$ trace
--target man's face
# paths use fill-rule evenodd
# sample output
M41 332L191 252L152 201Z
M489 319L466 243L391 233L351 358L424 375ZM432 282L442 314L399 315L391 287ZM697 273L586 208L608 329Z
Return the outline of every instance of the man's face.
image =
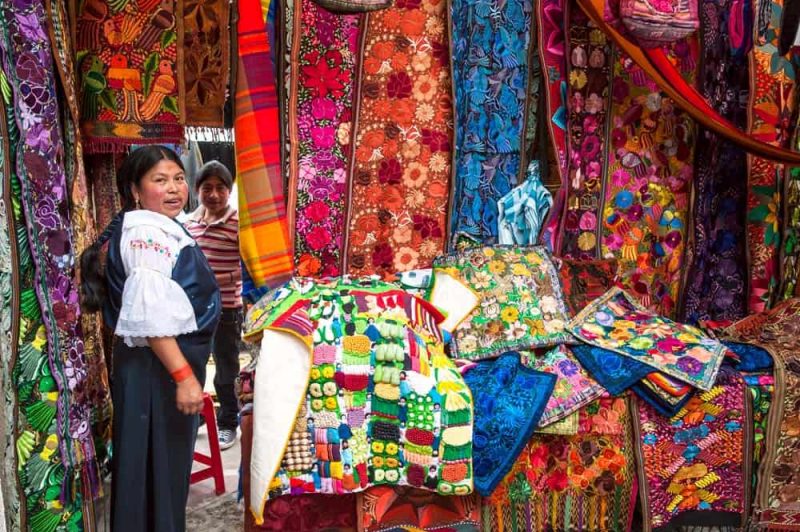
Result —
M222 215L227 209L230 191L222 180L215 176L205 178L198 191L200 203L208 210L211 215Z

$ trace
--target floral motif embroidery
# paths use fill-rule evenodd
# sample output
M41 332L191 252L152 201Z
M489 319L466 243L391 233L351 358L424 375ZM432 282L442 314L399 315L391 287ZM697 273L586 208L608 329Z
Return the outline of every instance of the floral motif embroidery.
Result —
M750 134L759 140L779 146L788 146L790 135L788 128L795 103L794 88L795 74L794 67L789 60L778 53L778 44L784 0L764 0L766 15L760 22L755 42L750 54L751 75L753 79L753 89L750 94ZM748 310L752 313L761 312L771 307L778 288L778 247L780 240L779 222L782 216L779 210L784 166L765 159L750 156L747 207L747 242L749 253L749 301Z
M586 343L614 351L651 366L682 381L706 390L712 387L724 355L725 348L719 341L706 337L698 328L674 322L648 311L636 303L631 296L618 288L614 288L605 295L588 306L568 324L568 330L578 338Z
M791 167L787 171L784 199L786 206L786 216L784 224L781 252L781 288L779 294L780 299L784 300L795 296L798 286L797 280L800 273L800 167ZM800 148L799 143L795 149Z
M437 259L434 268L455 277L479 294L481 298L480 305L454 330L454 341L451 354L455 358L478 359L491 357L510 350L556 345L571 339L564 329L566 322L566 311L554 266L548 252L543 246L529 248L495 247L476 248Z
M349 230L346 246L347 271L355 275L388 274L427 267L444 248L446 210L450 188L452 116L448 37L446 29L446 3L440 0L415 0L399 3L388 9L370 13L367 18L355 146L350 199Z
M299 45L293 50L292 85L296 84L296 94L292 94L289 109L291 135L297 138L291 147L290 180L294 202L295 264L298 275L316 277L333 277L341 274L341 256L345 223L348 160L350 156L354 82L357 69L358 37L361 15L335 15L311 0L302 0L297 10L295 33L299 33Z
M697 137L694 184L694 226L692 246L687 249L687 274L681 313L684 322L695 323L699 320L741 319L746 313L745 276L746 272L744 216L747 191L746 154L737 146L710 132L702 131ZM703 74L699 79L703 96L731 123L744 130L747 126L747 108L743 95L749 93L749 77L745 54L732 50L730 35L733 0L705 0L700 11L703 26L714 30L703 32L701 53ZM746 12L739 16L750 18Z
M690 118L659 92L656 86L631 59L620 53L615 62L611 89L610 136L607 148L608 165L602 233L603 237L602 256L614 256L618 259L622 283L647 307L671 317L674 313L682 276L683 254L690 187L693 172L692 157L694 138L694 125ZM690 39L673 45L671 55L683 73L693 72L698 44Z
M720 524L743 524L749 500L749 469L750 451L746 449L752 427L742 424L745 401L750 401L749 393L741 376L732 370L722 370L715 386L710 390L695 397L673 418L665 418L648 405L639 404L637 418L641 438L638 442L643 460L643 469L640 473L642 485L642 506L646 528L665 526L683 513L693 511L720 512ZM739 514L740 521L731 523L725 519L728 513ZM684 524L692 524L691 516L682 516ZM708 524L707 518L698 524Z
M455 89L456 129L456 147L451 232L456 245L461 240L489 244L497 243L498 225L497 201L519 183L520 167L527 97L529 49L531 38L532 0L509 0L496 6L496 12L486 9L479 3L462 0L455 0L452 5L453 64L453 78Z
M593 25L580 9L570 9L568 46L569 94L568 105L569 113L569 155L567 205L562 227L561 255L587 260L596 258L598 253L598 221L604 189L604 171L606 131L606 116L609 109L608 103L610 80L611 47L602 31Z
M770 375L743 375L752 396L753 404L753 458L752 479L751 484L754 495L758 487L758 470L766 451L766 440L768 428L768 418L775 387L774 377Z
M168 258L172 258L172 252L170 247L165 245L160 242L156 242L151 239L143 240L145 239L133 239L128 243L132 249L147 250L151 250L155 253L162 255Z

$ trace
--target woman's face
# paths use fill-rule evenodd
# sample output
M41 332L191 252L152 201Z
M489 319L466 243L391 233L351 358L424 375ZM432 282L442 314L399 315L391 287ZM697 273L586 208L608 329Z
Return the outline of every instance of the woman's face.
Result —
M149 171L143 177L138 186L134 185L133 190L134 197L144 209L156 212L172 218L176 217L182 210L188 200L188 185L185 179L184 171L174 162L166 159L160 161Z

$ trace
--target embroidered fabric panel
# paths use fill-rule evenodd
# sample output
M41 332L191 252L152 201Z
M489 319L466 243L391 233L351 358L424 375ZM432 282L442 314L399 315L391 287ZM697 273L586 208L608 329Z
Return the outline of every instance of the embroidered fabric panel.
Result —
M568 435L574 435L578 433L579 419L579 412L576 411L563 418L544 427L538 427L534 432L541 434Z
M613 351L585 344L579 344L570 347L570 349L581 365L591 376L613 396L618 396L622 394L629 388L652 372L653 368L648 365L628 357L623 356Z
M513 468L490 497L483 501L483 529L501 532L510 531L567 530L630 530L636 496L636 472L633 451L633 438L629 408L625 399L602 398L580 410L580 430L576 436L534 435L517 460Z
M796 405L800 403L800 364L796 358L800 350L800 300L793 299L779 304L769 312L753 315L734 324L725 331L728 337L734 341L752 343L769 350L774 358L774 391L771 408L777 409L774 419L781 422L768 424L765 441L765 452L759 472L758 484L754 507L755 515L753 523L763 527L778 526L796 522L796 508L800 501L800 490L794 480L800 473L800 464L795 458L800 447Z
M630 295L618 288L614 288L605 295L588 306L568 324L568 330L579 339L589 344L611 350L632 358L687 383L705 390L711 389L724 356L725 348L719 341L706 337L698 328L673 322L649 311L637 304Z
M523 361L526 366L536 370L555 375L556 379L555 384L538 425L544 427L565 418L585 405L599 398L606 391L583 368L567 346L561 345L539 357L533 352L523 352Z
M455 532L478 532L480 521L480 498L477 494L445 497L437 494L404 487L393 488L381 486L366 491L360 498L360 517L359 529L368 532L377 532L387 530L444 530Z
M542 87L545 99L545 115L541 119L546 121L550 140L557 164L549 169L558 175L561 185L554 199L554 204L544 228L541 240L551 252L560 249L561 233L560 228L561 220L565 206L567 185L567 142L566 138L567 120L566 102L567 98L567 80L565 22L565 0L540 0L535 3L536 11L535 23L539 57L542 73Z
M223 0L184 0L183 18L184 24L183 41L186 114L186 123L190 125L220 128L224 126L224 110L229 79L230 65L230 32L229 28L230 2Z
M64 505L79 504L81 496L95 497L100 487L92 432L91 401L80 392L87 389L88 366L84 350L79 299L74 269L74 239L68 213L70 200L65 167L65 157L59 106L56 97L56 69L49 39L44 24L47 19L43 2L23 1L0 3L0 13L6 22L0 29L0 47L13 98L17 129L21 133L16 162L20 187L21 209L24 216L35 276L34 287L48 347L46 352L53 381L48 402L42 405L46 416L55 415L56 439L50 442L70 478L78 478L75 489ZM49 424L38 429L48 430Z
M408 485L448 495L466 495L472 491L472 403L470 393L458 371L445 354L438 325L444 318L431 306L391 285L368 279L354 281L346 278L323 282L295 278L268 307L258 309L269 316L258 326L293 332L310 344L312 360L307 397L269 494L270 498L280 495L314 493L340 494L361 491L373 485Z
M169 0L162 2L134 3L104 2L84 3L76 19L76 45L78 57L82 57L79 68L82 73L82 129L86 135L86 152L101 152L124 151L126 145L171 143L180 144L183 140L183 121L185 117L182 49L177 40L183 33L183 0Z
M481 361L464 373L464 379L471 391L475 408L474 419L473 452L475 487L482 496L489 496L510 469L516 457L527 443L540 420L553 391L558 377L554 374L531 370L520 360L520 353L513 352L502 355L498 359Z
M606 259L586 261L566 258L559 258L559 278L567 307L573 317L594 300L606 293L615 283L617 279L617 261L613 259Z
M738 355L739 361L732 366L738 371L745 372L766 372L771 373L773 368L773 359L771 354L765 349L757 345L727 341L722 341L726 348L734 352Z
M577 5L571 5L568 10L569 18L568 58L569 84L568 111L569 123L568 129L569 155L567 205L561 228L563 234L560 252L564 256L587 260L597 258L599 249L598 234L598 220L602 215L601 211L605 187L606 129L607 114L610 108L609 101L611 66L613 58L611 44L601 30L594 26Z
M754 496L758 489L758 474L760 465L764 458L766 451L766 440L768 429L768 418L775 388L775 381L773 375L764 375L742 374L744 378L752 397L753 403L753 449L751 481L751 491Z
M781 285L778 295L780 300L785 300L795 296L798 285L797 281L800 274L800 167L790 167L786 173L786 181L783 196L786 205L781 244L781 272L779 277ZM800 145L796 139L794 150L800 149Z
M451 10L452 58L455 105L455 141L453 201L451 219L451 241L456 244L463 240L469 243L496 244L498 234L498 200L518 184L521 158L529 77L529 48L531 40L532 0L510 0L496 6L496 12L492 12L478 3L465 0L453 0Z
M430 266L434 258L444 250L451 167L452 103L446 4L435 0L411 0L401 2L390 8L370 13L366 18L363 61L351 178L349 229L346 245L346 272L356 275L377 274L386 275Z
M724 369L713 388L692 398L674 418L665 418L648 405L639 403L636 419L641 437L637 442L643 458L642 485L642 505L645 527L649 521L653 527L699 524L735 525L743 523L748 510L749 496L749 470L751 431L750 419L742 420L746 402L751 400L743 379L736 371Z
M614 60L611 94L610 140L607 146L608 167L602 226L602 256L618 258L622 282L646 307L669 317L674 316L681 283L689 197L693 171L694 124L688 115L681 111L659 92L655 84L621 51ZM690 79L696 65L697 41L685 40L673 46L670 54L683 74Z
M764 0L764 12L760 13L754 45L749 55L752 86L749 105L750 133L760 140L778 146L787 147L791 138L791 133L787 128L791 123L791 118L795 105L794 87L795 75L794 67L789 60L777 52L784 0ZM749 279L748 312L753 313L761 312L771 307L778 290L780 227L782 216L780 209L780 196L783 190L784 166L764 159L751 156L748 160L749 168L746 227L749 262Z
M480 305L453 332L454 341L451 347L451 357L456 358L475 359L488 358L510 350L551 346L568 341L571 337L565 332L566 312L554 265L549 253L543 246L529 248L507 247L489 247L470 249L437 259L434 267L458 279L480 295Z
M737 146L708 131L702 130L697 134L695 166L692 245L687 248L687 274L680 313L683 321L694 324L699 320L737 320L745 316L747 305L745 290L746 266L744 215L746 210L747 178L746 154ZM747 109L745 95L749 95L749 78L746 54L732 46L731 26L736 15L748 19L752 16L747 10L733 11L734 0L706 0L701 3L700 15L702 27L706 28L701 37L702 73L699 79L701 93L721 115L743 131L747 126ZM752 20L742 20L735 23L750 27Z
M360 15L340 15L332 13L311 0L297 0L294 32L299 38L298 46L293 47L291 70L293 91L288 112L292 140L289 167L290 216L294 218L294 258L297 275L310 277L334 277L340 275L345 226L348 164L351 152L351 136L354 95L354 82L358 66Z

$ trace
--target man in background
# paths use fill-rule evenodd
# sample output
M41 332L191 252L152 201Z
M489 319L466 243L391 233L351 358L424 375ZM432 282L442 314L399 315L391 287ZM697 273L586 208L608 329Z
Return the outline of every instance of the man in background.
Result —
M195 179L195 185L200 205L190 216L185 225L204 253L214 273L221 292L222 306L222 315L214 337L212 352L216 368L214 386L220 405L217 418L219 444L222 451L231 447L235 444L238 424L238 406L234 388L234 382L240 371L238 346L241 335L242 317L242 277L240 265L238 230L238 211L228 204L233 185L233 179L228 169L217 161L210 161L201 167Z

